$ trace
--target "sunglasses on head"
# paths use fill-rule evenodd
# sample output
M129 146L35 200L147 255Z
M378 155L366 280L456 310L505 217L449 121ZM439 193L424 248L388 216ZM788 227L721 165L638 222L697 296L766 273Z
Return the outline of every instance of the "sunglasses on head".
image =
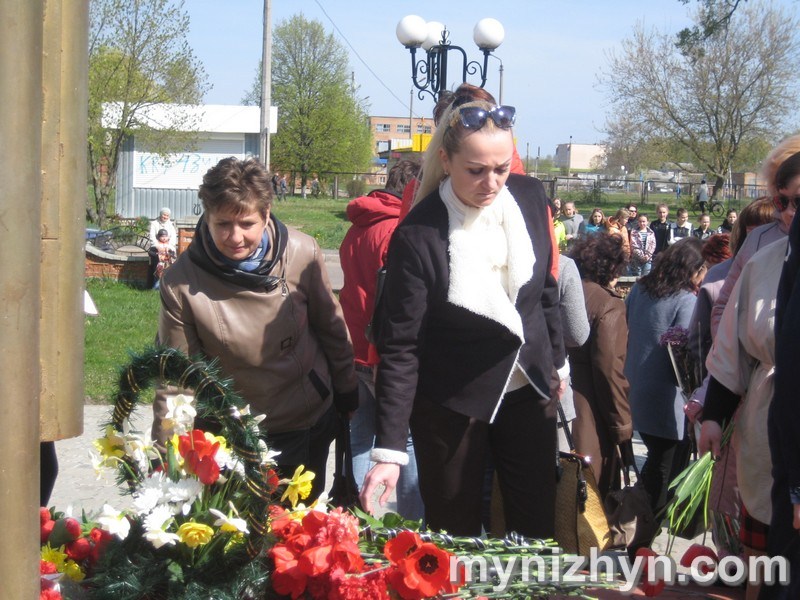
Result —
M476 130L481 128L486 124L487 119L491 118L495 125L503 129L508 129L512 127L515 121L515 107L509 106L497 106L489 110L475 106L466 106L459 109L459 120L464 128Z

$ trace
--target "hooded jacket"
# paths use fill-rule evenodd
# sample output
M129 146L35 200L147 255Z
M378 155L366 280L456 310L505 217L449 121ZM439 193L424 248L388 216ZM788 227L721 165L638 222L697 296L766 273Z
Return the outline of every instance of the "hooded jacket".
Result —
M344 238L339 251L344 283L339 298L353 344L356 363L367 366L373 362L369 356L369 344L365 336L365 331L373 312L375 301L377 272L384 264L390 238L398 223L402 202L400 198L384 190L376 190L353 200L347 205L347 215L352 224Z
M218 360L222 372L233 380L235 389L255 412L267 415L263 425L269 433L310 429L333 402L339 411L351 411L357 407L357 381L354 369L352 348L341 309L332 291L320 249L313 238L288 227L272 215L267 227L270 247L256 271L246 273L219 261L204 218L199 221L192 244L164 274L160 289L162 306L159 321L159 340L162 345L179 349L193 356ZM160 422L167 410L164 394L156 394L154 437L161 442L167 435Z

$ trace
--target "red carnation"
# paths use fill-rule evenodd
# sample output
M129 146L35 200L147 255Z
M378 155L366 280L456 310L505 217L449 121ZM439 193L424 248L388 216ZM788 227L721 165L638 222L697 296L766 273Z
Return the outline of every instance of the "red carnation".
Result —
M76 562L80 562L89 557L92 550L92 546L88 538L79 538L66 545L65 550L68 557Z
M63 598L59 591L57 591L54 589L46 589L40 591L39 600L63 600Z
M40 559L40 574L53 574L57 573L57 568L55 564L51 562Z
M96 563L114 536L108 532L98 528L93 528L90 533L89 536L93 544L90 555L90 559L92 563Z
M42 524L40 528L40 538L41 544L46 544L52 532L56 522L51 520Z
M49 509L45 507L40 507L39 511L40 519L40 526L47 522L53 520Z

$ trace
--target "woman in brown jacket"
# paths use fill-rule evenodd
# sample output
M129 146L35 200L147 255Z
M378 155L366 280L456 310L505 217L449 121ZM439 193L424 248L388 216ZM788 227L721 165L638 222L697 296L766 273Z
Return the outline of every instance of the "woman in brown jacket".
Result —
M600 493L603 498L611 491L620 487L620 468L614 468L616 448L620 447L625 465L633 462L632 441L632 424L628 399L628 382L622 371L625 363L628 331L625 305L620 295L613 289L616 281L625 268L627 256L620 237L613 235L599 235L580 238L570 253L581 275L590 329L589 339L580 347L569 349L569 355L576 416L573 426L573 435L577 452L591 457Z
M267 415L261 426L267 434L270 448L280 452L276 459L280 474L289 478L300 464L315 473L310 502L324 490L327 458L338 423L336 412L347 413L357 409L358 399L352 347L340 305L332 291L321 251L314 238L286 226L271 213L272 187L267 169L256 159L241 160L233 157L224 159L206 173L198 193L204 209L191 245L164 274L160 286L161 304L158 334L160 344L209 360L214 359L255 414ZM153 437L162 443L170 435L164 387L159 389L154 402Z

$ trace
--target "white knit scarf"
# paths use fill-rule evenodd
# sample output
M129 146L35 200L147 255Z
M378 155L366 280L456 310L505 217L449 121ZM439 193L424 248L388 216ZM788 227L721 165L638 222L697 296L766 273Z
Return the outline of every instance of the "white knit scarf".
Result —
M456 197L449 177L440 184L439 193L448 211L450 274L448 301L504 325L524 343L524 334L521 317L514 305L521 287L531 279L535 260L532 243L521 212L514 198L505 185L490 206L479 208L466 205Z

